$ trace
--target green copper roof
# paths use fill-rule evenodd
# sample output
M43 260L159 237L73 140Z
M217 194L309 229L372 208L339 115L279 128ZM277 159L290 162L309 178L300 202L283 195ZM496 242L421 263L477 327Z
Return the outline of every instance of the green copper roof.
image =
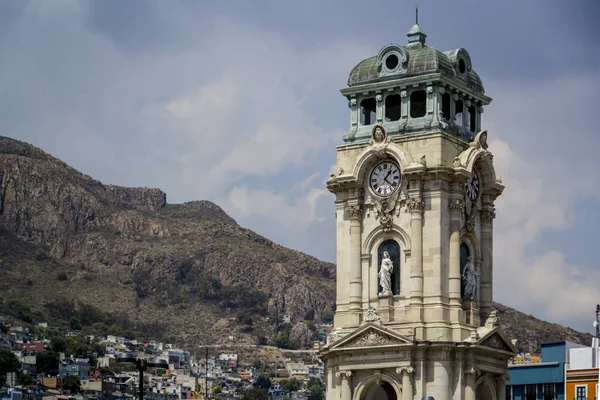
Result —
M484 93L483 85L480 78L471 67L471 60L467 51L461 48L445 52L439 51L431 47L425 46L424 41L410 44L406 46L388 45L383 48L378 56L367 58L355 66L350 73L348 80L348 87L394 79L399 79L434 73L440 73L458 80L477 92ZM405 56L405 62L394 70L384 69L385 59L391 53L401 56ZM424 34L419 25L415 25L406 35L410 37Z

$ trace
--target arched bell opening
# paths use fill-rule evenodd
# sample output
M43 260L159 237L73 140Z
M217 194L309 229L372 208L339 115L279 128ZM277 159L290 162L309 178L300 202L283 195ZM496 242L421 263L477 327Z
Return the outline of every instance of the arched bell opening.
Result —
M373 384L367 391L365 395L363 400L397 400L397 396L395 391L392 385L389 382L383 381L382 382Z

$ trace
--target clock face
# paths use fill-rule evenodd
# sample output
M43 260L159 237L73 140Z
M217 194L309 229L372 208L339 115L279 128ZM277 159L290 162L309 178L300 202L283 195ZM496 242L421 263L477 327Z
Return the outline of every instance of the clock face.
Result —
M388 196L395 192L399 188L401 180L401 175L400 170L394 162L388 161L384 161L374 167L370 175L369 184L374 193L380 196Z
M480 190L480 182L479 177L476 171L474 169L470 178L466 185L466 193L468 198L473 202L477 200Z

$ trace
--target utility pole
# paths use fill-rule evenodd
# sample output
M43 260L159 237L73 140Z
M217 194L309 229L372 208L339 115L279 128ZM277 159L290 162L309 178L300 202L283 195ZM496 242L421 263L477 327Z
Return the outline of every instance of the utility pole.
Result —
M596 336L595 334L596 340L595 339L596 348L596 366L598 369L598 380L597 387L600 387L600 322L599 318L600 312L600 304L597 304L596 311L596 319L594 323L596 330ZM596 398L599 398L600 394L596 394Z
M208 345L205 349L205 400L208 400Z

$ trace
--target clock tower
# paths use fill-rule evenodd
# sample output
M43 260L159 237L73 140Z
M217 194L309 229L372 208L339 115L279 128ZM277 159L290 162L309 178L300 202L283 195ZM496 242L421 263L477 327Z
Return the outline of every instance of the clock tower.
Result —
M491 102L466 50L461 48L443 52L427 46L425 33L417 23L408 33L408 44L388 44L375 56L361 61L349 72L348 87L340 91L349 100L350 128L337 149L336 171L327 182L327 187L335 196L337 227L337 288L334 327L320 355L326 366L327 400L414 399L470 399L503 400L508 360L515 354L515 347L502 331L493 304L493 238L494 202L505 188L494 172L493 158L481 120L484 107Z

